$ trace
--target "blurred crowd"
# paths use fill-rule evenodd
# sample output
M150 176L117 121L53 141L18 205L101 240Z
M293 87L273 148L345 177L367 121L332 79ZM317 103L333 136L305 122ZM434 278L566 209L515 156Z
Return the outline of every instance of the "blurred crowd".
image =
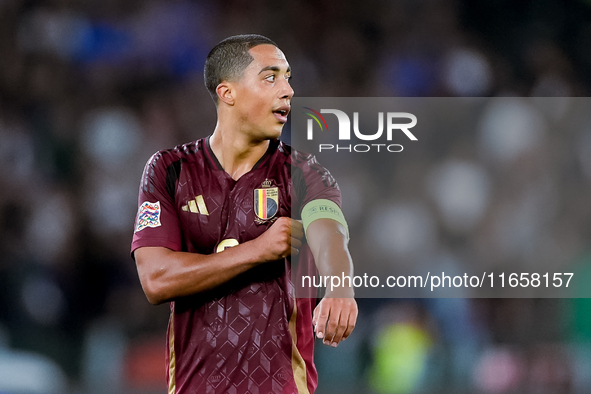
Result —
M211 46L232 34L257 33L271 37L284 51L293 70L293 86L297 96L421 97L514 96L508 105L490 107L479 129L441 134L408 161L401 155L388 164L393 170L375 201L362 201L358 191L368 179L363 169L348 168L347 177L338 177L349 222L364 231L351 241L352 258L360 264L365 257L391 260L393 264L450 267L476 259L489 265L551 266L556 262L591 266L591 111L563 134L559 126L573 101L563 109L536 107L518 97L573 97L589 95L591 59L591 2L584 0L471 2L458 0L332 1L273 2L261 0L190 1L186 0L0 0L0 393L153 393L165 391L164 354L168 305L151 306L144 297L129 251L136 209L139 180L145 162L155 151L209 135L215 126L215 108L203 84L203 62ZM360 317L356 332L339 349L318 348L317 359L320 376L319 393L585 393L591 385L591 306L587 299L359 299ZM522 126L513 134L503 119L523 119ZM377 244L375 234L390 234Z

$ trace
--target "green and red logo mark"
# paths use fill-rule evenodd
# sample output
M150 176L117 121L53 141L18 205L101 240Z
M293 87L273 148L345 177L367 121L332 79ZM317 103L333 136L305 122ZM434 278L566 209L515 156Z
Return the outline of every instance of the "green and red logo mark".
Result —
M306 112L302 112L307 115L308 115L314 119L319 126L322 132L323 131L325 126L327 131L328 131L328 127L326 121L322 115L317 111L311 108L307 107L302 107L314 113ZM312 128L308 126L308 140L312 139ZM320 118L322 120L322 124L320 120ZM323 126L324 123L324 127Z

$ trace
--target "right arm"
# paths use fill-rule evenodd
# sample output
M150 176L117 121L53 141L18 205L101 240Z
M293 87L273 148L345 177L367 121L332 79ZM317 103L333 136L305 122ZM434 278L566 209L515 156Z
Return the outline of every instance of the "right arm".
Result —
M179 252L163 247L141 247L135 250L134 254L141 284L148 299L152 304L158 304L182 297L210 290L230 280L244 272L258 265L282 259L290 255L298 253L303 235L303 228L300 222L286 217L281 217L272 226L258 237L233 247L227 248L222 252L209 255L185 252Z

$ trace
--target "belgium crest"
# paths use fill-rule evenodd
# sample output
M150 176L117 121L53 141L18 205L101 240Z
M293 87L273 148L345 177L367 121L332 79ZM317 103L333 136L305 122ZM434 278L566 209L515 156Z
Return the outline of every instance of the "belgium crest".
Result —
M274 218L278 211L279 204L278 197L278 187L272 187L272 181L267 179L262 183L261 187L254 190L254 211L256 216L255 221L258 225L264 223Z

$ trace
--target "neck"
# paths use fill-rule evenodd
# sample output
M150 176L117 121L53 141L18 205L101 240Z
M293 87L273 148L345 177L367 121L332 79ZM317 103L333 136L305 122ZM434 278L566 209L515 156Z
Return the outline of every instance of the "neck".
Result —
M270 140L254 140L249 136L238 129L225 127L218 122L209 142L212 150L222 167L233 179L238 180L241 176L250 171L265 153L269 145Z

